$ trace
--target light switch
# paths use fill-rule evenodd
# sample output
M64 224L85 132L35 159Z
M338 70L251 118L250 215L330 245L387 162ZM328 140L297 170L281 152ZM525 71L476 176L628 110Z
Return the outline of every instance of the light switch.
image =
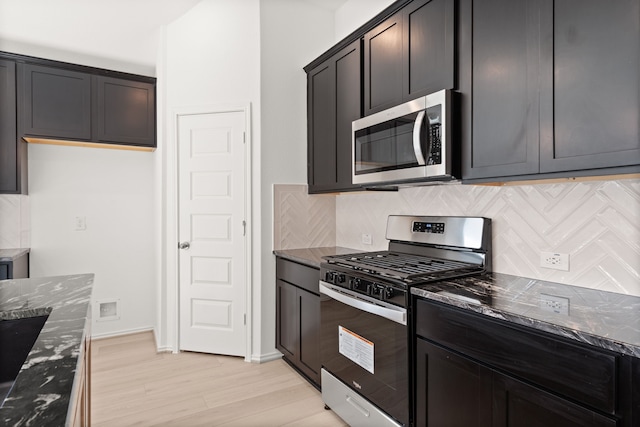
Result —
M79 216L75 217L75 230L78 231L85 231L86 229L86 217L82 216Z

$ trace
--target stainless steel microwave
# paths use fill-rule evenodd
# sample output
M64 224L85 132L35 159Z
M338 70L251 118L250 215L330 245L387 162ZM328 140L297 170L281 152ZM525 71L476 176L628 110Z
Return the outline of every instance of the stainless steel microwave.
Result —
M373 186L385 184L423 182L433 180L444 180L451 179L451 94L449 90L443 90L357 120L352 123L352 183Z

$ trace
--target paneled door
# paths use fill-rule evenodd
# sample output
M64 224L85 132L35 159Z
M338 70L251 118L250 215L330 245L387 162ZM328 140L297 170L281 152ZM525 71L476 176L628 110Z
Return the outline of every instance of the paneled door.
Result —
M182 115L178 116L179 248L180 350L240 356L246 356L246 295L247 291L246 220L246 206L247 178L245 133L246 119L244 111Z

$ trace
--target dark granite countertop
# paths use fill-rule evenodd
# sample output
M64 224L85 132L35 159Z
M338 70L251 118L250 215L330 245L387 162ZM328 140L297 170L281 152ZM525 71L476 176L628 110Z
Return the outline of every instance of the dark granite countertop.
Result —
M0 249L0 261L6 262L7 261L13 261L18 258L30 252L30 249L26 248L18 248L14 249Z
M412 294L424 298L437 301L516 324L522 325L602 348L631 356L640 357L640 297L633 296L538 280L496 273L492 273L481 276L474 276L418 286L411 289ZM546 311L541 308L541 298L542 294L561 297L569 299L568 315Z
M363 252L355 249L340 247L318 247L316 248L290 249L286 250L274 250L273 253L277 256L315 268L320 268L320 264L324 260L321 258L325 256L340 255L361 252Z
M80 275L8 280L0 281L0 321L39 316L49 314L48 318L0 410L0 426L63 426L66 422L73 392L77 386L74 380L79 358L83 349L84 338L90 318L90 306L94 274L84 274Z

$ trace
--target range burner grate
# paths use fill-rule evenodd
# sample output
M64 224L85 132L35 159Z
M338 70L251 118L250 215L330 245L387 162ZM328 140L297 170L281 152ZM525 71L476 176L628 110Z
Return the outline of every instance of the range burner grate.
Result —
M479 269L477 265L463 262L403 253L384 251L378 252L370 252L331 256L326 258L329 263L341 265L366 272L406 280L414 280L418 278L434 278L441 277L443 273L456 271L463 272L467 270L471 271L475 271Z

